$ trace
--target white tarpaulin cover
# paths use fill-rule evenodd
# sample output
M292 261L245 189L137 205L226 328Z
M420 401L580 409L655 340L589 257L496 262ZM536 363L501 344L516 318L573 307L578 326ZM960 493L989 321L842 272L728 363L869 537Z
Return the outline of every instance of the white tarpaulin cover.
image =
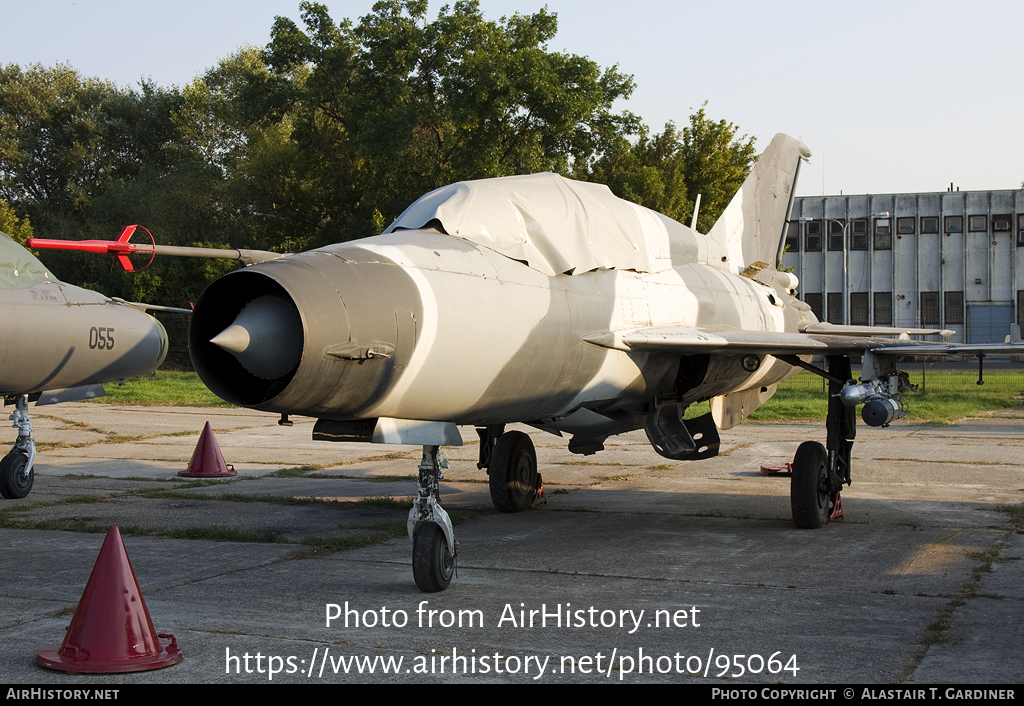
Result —
M487 247L549 275L582 273L597 269L651 270L651 260L644 232L653 224L641 211L655 216L656 228L664 233L668 221L676 227L683 227L665 217L614 196L607 186L571 180L552 173L528 175L460 182L437 189L418 199L384 231L389 233L399 229L419 229L436 219L447 234Z

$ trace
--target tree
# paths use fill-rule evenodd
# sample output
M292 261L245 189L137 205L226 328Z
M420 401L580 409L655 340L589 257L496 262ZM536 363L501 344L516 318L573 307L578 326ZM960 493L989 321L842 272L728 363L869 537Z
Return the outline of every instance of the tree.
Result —
M723 120L715 122L706 117L705 105L691 116L687 127L680 131L670 121L662 133L649 136L644 130L634 145L621 139L597 161L588 177L592 181L605 183L619 196L661 212L689 225L697 195L702 195L697 227L702 232L707 232L717 219L750 172L756 157L755 139L745 135L737 137L738 127Z
M169 109L176 96L147 84L138 92L121 90L109 82L83 78L72 68L62 65L50 69L35 65L24 71L16 65L0 66L0 197L29 214L38 228L67 216L80 219L90 200L112 182L126 183L139 179L146 172L165 168L164 147L175 135L169 120Z
M549 52L544 45L557 31L556 17L544 10L495 22L485 21L475 0L444 7L434 22L426 20L426 0L384 0L356 25L332 22L325 6L303 1L301 11L305 32L288 19L277 18L265 56L273 90L251 98L259 113L283 112L292 118L292 138L308 158L320 191L320 233L314 240L324 242L372 234L375 227L396 217L409 203L423 193L453 181L549 170L565 174L585 174L610 139L634 133L640 125L635 116L611 112L613 101L632 92L632 79L613 68L604 71L584 57Z
M70 67L0 66L0 198L29 219L39 237L110 238L127 223L145 224L164 244L248 247L292 252L377 233L421 194L454 181L545 171L609 184L617 194L688 223L697 193L703 194L699 228L707 229L751 169L754 143L729 122L708 120L702 107L681 131L672 123L654 135L631 113L611 110L616 99L629 97L634 81L615 67L603 69L585 57L548 51L558 19L547 11L486 21L476 0L460 0L428 20L426 0L383 0L358 22L332 20L325 5L301 2L302 29L289 19L276 18L266 48L243 47L179 91L144 84L136 91L82 76ZM123 275L104 259L48 252L46 262L68 279L127 298L176 303L195 298L207 280L233 265L159 258L143 275Z
M0 232L4 233L20 244L24 244L27 239L33 236L32 228L27 217L19 219L15 211L5 202L0 199Z
M701 193L701 209L698 219L698 231L707 232L727 206L748 175L757 157L754 138L744 135L737 137L740 128L723 120L716 122L709 120L705 114L706 104L690 118L690 125L683 130L680 156L685 177L688 197L692 201Z

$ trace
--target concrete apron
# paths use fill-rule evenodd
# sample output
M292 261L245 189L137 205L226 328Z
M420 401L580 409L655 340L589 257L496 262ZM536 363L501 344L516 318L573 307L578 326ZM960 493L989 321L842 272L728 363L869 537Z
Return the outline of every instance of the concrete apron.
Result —
M642 432L611 439L605 451L585 458L567 453L564 440L531 429L546 486L548 505L521 514L505 515L492 511L485 472L476 469L476 433L462 429L467 446L445 450L453 462L442 488L461 547L457 578L446 592L422 595L411 580L411 543L402 534L407 509L391 500L413 496L419 448L312 442L312 419L283 428L268 414L232 409L150 408L68 404L40 409L32 418L39 450L35 488L26 500L1 500L0 660L5 682L65 684L273 682L682 682L738 687L745 683L1020 683L1024 677L1019 648L1024 642L1024 536L1008 528L1008 515L995 508L1024 501L1024 423L1016 419L969 420L947 428L898 424L887 430L860 428L854 451L854 484L843 495L846 519L816 531L796 530L790 519L787 478L760 476L760 464L786 462L804 439L824 440L824 425L744 425L723 434L722 456L684 464L655 455ZM156 629L175 634L186 660L167 669L96 678L46 670L34 664L35 652L62 639L109 525L118 524ZM237 477L230 482L191 488L180 478L207 419ZM345 537L377 543L338 552L329 546ZM220 529L228 541L172 537L207 536ZM138 493L155 489L179 491L155 498Z

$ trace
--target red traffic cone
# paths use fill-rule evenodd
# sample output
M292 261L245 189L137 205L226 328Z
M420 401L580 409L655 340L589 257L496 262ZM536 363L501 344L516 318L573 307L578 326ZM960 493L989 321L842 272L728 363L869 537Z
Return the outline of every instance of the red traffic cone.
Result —
M178 476L189 477L226 477L235 476L236 472L232 465L226 464L209 422L207 421L203 431L186 470L178 472Z
M181 661L184 657L173 635L157 634L137 582L117 527L110 526L88 582L62 644L44 648L37 653L36 662L42 666L62 671L80 673L115 673L141 671L166 667ZM157 638L170 639L170 644L163 650Z

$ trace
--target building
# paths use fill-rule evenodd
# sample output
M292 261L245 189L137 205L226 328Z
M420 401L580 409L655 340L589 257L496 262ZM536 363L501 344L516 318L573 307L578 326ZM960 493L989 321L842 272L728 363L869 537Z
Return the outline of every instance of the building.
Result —
M1020 190L811 197L796 198L788 227L783 265L791 268L800 280L799 293L822 321L860 325L889 325L943 327L957 332L949 341L974 343L1003 341L1012 322L1024 325L1024 188Z

